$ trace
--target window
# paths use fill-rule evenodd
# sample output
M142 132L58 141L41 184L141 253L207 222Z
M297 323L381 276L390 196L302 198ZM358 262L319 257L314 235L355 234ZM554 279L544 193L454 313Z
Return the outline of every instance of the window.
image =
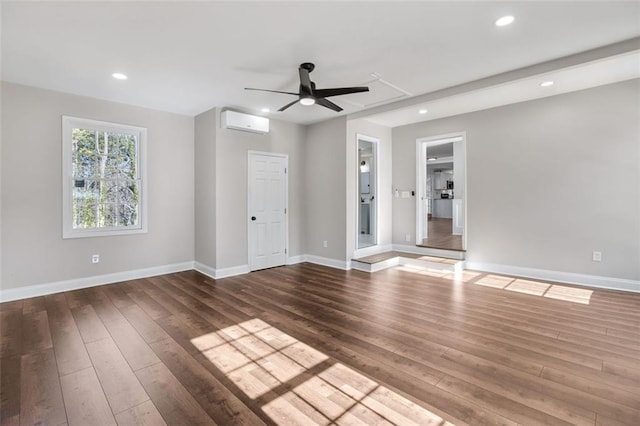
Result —
M146 128L63 116L62 120L63 162L63 238L71 238L116 235L146 232L146 181L145 176Z

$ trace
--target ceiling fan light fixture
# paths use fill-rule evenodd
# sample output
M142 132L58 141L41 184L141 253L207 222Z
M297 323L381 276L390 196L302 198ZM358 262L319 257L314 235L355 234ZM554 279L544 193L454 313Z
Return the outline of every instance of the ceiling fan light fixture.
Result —
M310 97L303 97L305 98L301 98L299 102L303 105L306 106L314 105L315 103L316 102L314 98Z
M507 15L509 16L504 16L496 20L495 23L496 26L501 27L509 25L513 22L515 18L513 16Z

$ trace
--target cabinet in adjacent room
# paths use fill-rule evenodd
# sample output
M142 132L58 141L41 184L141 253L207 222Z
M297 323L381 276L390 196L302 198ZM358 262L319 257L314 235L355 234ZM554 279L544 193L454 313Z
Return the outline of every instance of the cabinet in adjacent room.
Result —
M435 199L434 202L433 216L439 218L452 218L452 199Z
M443 170L445 171L435 172L434 175L434 179L435 189L440 190L447 189L447 181L453 181L453 170Z

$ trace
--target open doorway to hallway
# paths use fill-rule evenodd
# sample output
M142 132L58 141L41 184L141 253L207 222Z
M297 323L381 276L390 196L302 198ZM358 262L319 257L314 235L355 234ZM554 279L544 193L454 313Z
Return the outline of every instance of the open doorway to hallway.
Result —
M445 135L433 138L426 138L418 139L417 144L418 161L417 166L418 184L416 236L416 241L418 246L448 250L465 251L465 230L466 226L465 203L466 199L465 140L464 133L450 135Z

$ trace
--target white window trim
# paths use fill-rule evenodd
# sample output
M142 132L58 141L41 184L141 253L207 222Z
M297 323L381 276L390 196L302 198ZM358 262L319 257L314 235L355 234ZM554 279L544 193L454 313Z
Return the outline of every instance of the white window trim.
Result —
M62 216L63 220L62 235L63 239L123 235L147 233L148 229L147 212L147 160L146 156L147 150L147 129L135 126L87 119L68 116L62 116ZM72 178L72 128L87 128L98 131L117 132L124 132L138 135L138 171L141 182L140 189L140 196L139 227L121 227L78 229L73 228L72 190L71 186Z

